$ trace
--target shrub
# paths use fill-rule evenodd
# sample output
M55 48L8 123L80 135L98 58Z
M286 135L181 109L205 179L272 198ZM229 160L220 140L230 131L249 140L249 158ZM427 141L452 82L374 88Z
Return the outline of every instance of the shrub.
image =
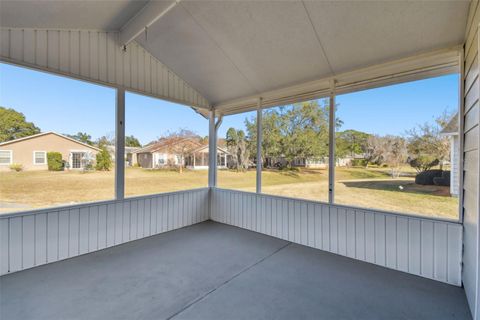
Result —
M48 170L51 171L62 171L64 167L62 158L62 154L59 152L48 152L47 154L47 158Z
M23 166L22 164L14 163L10 165L10 169L15 171L18 172L22 171L23 170Z
M450 180L450 171L443 171L442 176L433 178L433 183L438 186L450 186L451 181Z
M425 185L434 185L434 183L433 179L436 177L442 177L442 170L429 170L421 172L415 176L415 182L416 184Z
M351 166L354 167L366 167L368 163L369 162L365 159L352 159L351 162Z
M96 155L96 167L95 165L96 170L107 171L109 171L112 165L112 160L110 155L107 149L106 148L102 148L100 152Z

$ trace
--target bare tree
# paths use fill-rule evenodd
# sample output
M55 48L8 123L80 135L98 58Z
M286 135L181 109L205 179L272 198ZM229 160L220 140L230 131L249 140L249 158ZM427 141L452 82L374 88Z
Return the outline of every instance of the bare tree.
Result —
M382 136L374 135L376 136L370 136L367 140L367 156L369 161L378 164L378 165L385 164L390 168L392 178L399 178L401 171L401 166L406 163L408 156L407 143L405 139L401 137L392 135Z

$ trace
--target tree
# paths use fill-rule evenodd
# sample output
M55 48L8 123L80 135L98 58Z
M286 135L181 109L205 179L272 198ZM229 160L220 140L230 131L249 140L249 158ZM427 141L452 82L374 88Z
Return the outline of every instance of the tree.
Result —
M367 140L367 161L380 165L385 164L391 169L391 174L392 178L399 178L401 166L406 163L408 156L407 143L405 139L399 136L389 135L384 136L372 135Z
M291 166L291 163L297 158L319 158L328 156L328 136L329 108L327 100L314 100L288 106L280 107L263 111L262 118L262 153L264 166L268 167L275 164L274 161L281 158L286 160L287 166ZM249 120L246 118L247 140L250 144L249 149L252 154L256 154L256 119ZM337 118L337 126L341 123Z
M95 166L96 170L104 171L108 171L111 169L112 163L112 159L110 154L106 148L107 147L103 147L100 152L96 154L96 162Z
M341 157L360 155L364 155L367 151L368 146L367 141L371 135L367 133L359 131L353 130L344 130L346 131L336 133L336 143L335 152L337 157Z
M132 135L125 137L125 146L130 147L140 147L142 146L140 142L137 138Z
M18 112L13 109L2 107L0 105L0 142L4 142L40 133L40 129L31 122L27 122L25 117L22 113Z
M178 131L170 133L166 136L159 139L169 139L171 142L167 144L167 149L169 153L174 154L177 158L178 162L177 166L179 170L179 173L183 173L183 168L185 164L185 160L187 156L191 154L192 150L198 147L202 138L192 131L185 129L179 129Z
M243 130L237 130L234 128L228 128L226 135L226 141L227 149L231 155L232 166L238 171L245 171L248 169L249 161L249 154L250 154L247 141L245 134Z
M90 145L94 145L91 135L88 134L84 132L78 132L77 134L73 135L66 134L66 136L86 144Z
M452 117L448 112L444 112L443 114L435 119L435 123L425 123L407 132L408 138L408 151L410 155L409 164L419 172L426 171L439 164L442 170L443 162L449 160L450 154L450 141L448 137L441 135L441 131L447 124Z

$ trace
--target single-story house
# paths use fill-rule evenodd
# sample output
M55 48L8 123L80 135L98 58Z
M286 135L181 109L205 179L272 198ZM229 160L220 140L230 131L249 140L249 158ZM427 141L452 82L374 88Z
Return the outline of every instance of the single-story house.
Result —
M458 113L456 113L450 120L446 126L441 130L440 134L444 136L448 136L450 140L450 192L452 196L459 196L459 185L460 153L459 155L460 149L459 123Z
M190 169L208 169L208 144L202 143L200 139L192 138L174 137L172 138L164 138L155 143L149 145L135 152L137 162L140 167L145 168L159 168L171 166L177 166L181 165ZM226 168L228 152L222 148L217 147L218 161L218 168Z
M48 170L47 157L47 152L58 152L62 154L62 159L67 162L70 169L82 169L85 165L85 159L95 159L95 155L101 150L95 147L81 142L69 137L53 132L45 132L13 140L0 143L0 170L4 171L9 170L12 164L17 164L21 165L23 170Z

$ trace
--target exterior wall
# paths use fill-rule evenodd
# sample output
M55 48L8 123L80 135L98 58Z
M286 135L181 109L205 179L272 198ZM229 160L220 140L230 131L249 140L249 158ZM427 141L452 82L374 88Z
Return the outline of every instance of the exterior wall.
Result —
M48 152L53 151L62 153L62 159L69 162L70 154L73 151L91 152L95 156L98 152L96 149L88 147L82 144L61 137L52 133L44 135L19 141L0 146L0 150L11 150L13 154L13 158L12 162L15 163L22 164L24 170L47 170L48 168L47 164L43 165L35 165L33 161L33 151L44 151ZM0 170L10 170L8 166L0 165Z
M459 153L460 149L460 140L458 135L456 135L451 137L451 158L450 163L451 161L450 176L450 191L451 195L458 197L459 193L459 183L460 157Z
M424 218L386 213L370 210L353 208L310 201L260 194L213 188L212 192L211 219L218 222L225 223L337 254L420 276L460 286L461 280L462 224Z
M471 311L474 319L480 319L478 307L480 298L478 294L479 252L478 254L479 224L479 94L480 90L478 57L479 39L478 27L480 20L480 9L478 1L472 1L470 8L466 34L464 76L463 80L464 88L464 109L462 113L464 117L464 143L463 202L464 243L463 266L463 283Z
M208 108L208 101L137 43L132 41L124 52L118 41L118 32L108 32L92 30L38 29L26 28L0 28L0 60L14 63L76 78L112 86L122 86L127 90L133 91L171 101L202 108Z
M138 239L169 231L204 221L208 219L208 188L199 189L132 198L119 201L109 201L79 205L46 209L24 213L0 215L0 275L14 272L92 252Z

